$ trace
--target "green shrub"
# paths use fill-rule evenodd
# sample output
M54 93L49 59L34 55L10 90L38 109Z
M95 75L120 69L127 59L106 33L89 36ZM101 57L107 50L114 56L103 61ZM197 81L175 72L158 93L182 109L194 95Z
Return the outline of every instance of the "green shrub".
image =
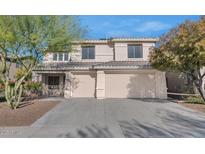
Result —
M29 96L30 94L30 96L35 95L41 95L42 89L42 83L41 82L27 81L24 83L24 94Z
M16 79L19 79L24 76L27 72L27 70L22 68L18 68L16 72ZM26 76L25 81L27 81L31 80L32 76L32 73L29 73L27 77Z
M190 84L188 85L183 85L185 86L181 87L181 91L184 93L194 94L195 93L194 88L194 86Z
M190 96L186 98L186 102L188 103L199 104L205 104L204 100L200 97L202 96Z
M3 92L5 87L3 82L0 78L0 93L2 93Z

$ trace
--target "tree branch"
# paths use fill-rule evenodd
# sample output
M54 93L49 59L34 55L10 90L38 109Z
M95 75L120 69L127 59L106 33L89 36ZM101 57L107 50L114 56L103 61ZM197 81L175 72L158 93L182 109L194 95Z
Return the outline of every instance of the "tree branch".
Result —
M202 75L202 79L203 78L205 77L205 71Z

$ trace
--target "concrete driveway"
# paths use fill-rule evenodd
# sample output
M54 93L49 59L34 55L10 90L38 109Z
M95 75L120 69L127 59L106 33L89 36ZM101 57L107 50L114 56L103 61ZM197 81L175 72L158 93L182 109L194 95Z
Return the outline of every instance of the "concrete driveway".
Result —
M31 127L23 127L4 129L5 133L3 135L10 132L10 136L5 137L205 137L205 114L200 113L186 108L177 104L167 101L127 99L109 99L99 100L88 98L81 98L79 99L68 99L70 100L63 99L63 102L34 123Z

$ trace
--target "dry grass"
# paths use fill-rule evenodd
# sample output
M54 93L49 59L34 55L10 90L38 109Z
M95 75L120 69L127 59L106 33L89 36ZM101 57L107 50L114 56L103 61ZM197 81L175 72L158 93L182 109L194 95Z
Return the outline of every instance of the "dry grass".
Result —
M205 113L205 104L201 104L187 103L182 102L180 103L179 104L191 109L201 112Z
M0 103L0 125L1 127L16 126L28 126L32 124L33 123L47 112L57 105L60 102L52 101L27 101L29 102L24 102L20 105L18 109L14 110L12 110L4 103Z

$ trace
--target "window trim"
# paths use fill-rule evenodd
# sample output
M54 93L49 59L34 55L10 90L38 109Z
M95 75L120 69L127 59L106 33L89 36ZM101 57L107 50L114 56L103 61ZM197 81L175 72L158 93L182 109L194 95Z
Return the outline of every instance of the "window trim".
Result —
M58 61L60 62L64 61L64 53L58 53ZM62 57L61 61L60 58L61 56L59 55L62 55Z
M143 59L143 44L128 44L127 47L127 55L128 59ZM136 57L136 50L134 53L134 57L129 57L129 46L140 46L141 48L141 57Z
M59 89L60 83L60 76L54 75L50 75L52 76L48 76L47 81L48 89ZM57 82L58 80L57 84L54 84L55 82L54 78L56 78L58 79ZM53 78L52 80L48 80L52 78ZM52 84L50 84L51 82Z
M53 53L53 61L56 62L68 62L69 61L69 53L57 53ZM65 54L67 54L68 56L67 55L68 59L66 61L65 59ZM60 58L60 54L62 54L62 60L58 59ZM54 60L54 55L56 54L57 58L56 56L56 60Z
M64 53L63 54L63 61L69 61L69 53ZM65 60L65 55L67 54L67 60Z
M87 46L81 46L81 59L84 60L91 60L95 59L95 46L94 45L91 45ZM94 48L94 57L92 58L90 58L90 50L87 49L91 49L89 48ZM86 58L83 57L83 48L87 48L86 53L87 51L86 55ZM89 52L88 53L88 51L89 51Z
M58 60L58 53L54 53L53 54L53 61L57 62ZM54 55L56 54L56 60L54 60Z

